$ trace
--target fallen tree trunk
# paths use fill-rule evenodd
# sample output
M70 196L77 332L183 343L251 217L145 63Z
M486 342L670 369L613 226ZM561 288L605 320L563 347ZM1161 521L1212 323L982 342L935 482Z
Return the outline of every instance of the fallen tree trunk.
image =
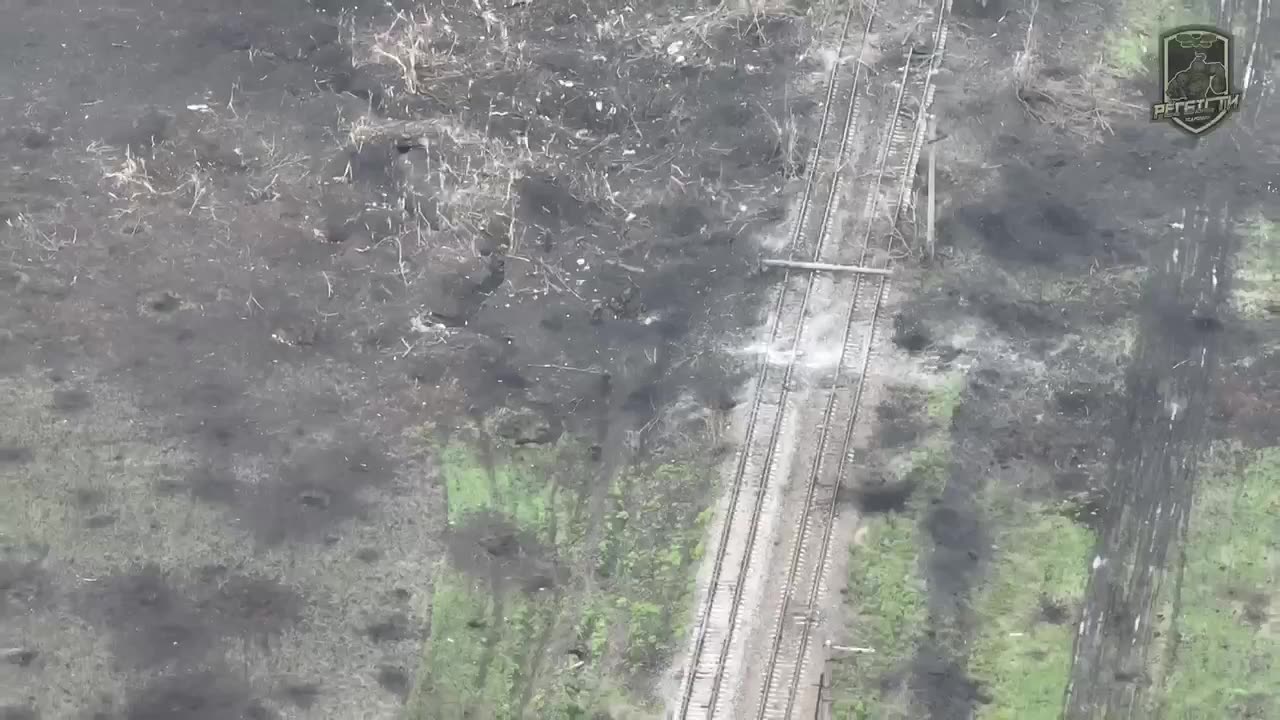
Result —
M887 276L892 274L890 270L883 268L873 268L869 267L810 262L766 258L761 260L761 265L768 267L778 267L792 269L801 269L819 271L848 272L875 275Z

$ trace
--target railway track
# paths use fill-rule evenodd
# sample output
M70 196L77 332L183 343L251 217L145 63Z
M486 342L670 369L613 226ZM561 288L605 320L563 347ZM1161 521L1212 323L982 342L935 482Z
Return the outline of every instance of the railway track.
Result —
M754 716L760 720L794 718L803 678L811 675L815 663L814 622L788 622L788 608L799 606L810 612L822 605L839 490L851 457L855 428L875 345L877 322L889 281L887 276L869 277L853 276L854 292L844 320L840 360L836 366L819 428L817 448L808 474L800 521L792 543L782 595L782 609L774 624L761 692ZM912 180L926 126L932 91L931 78L945 50L947 6L945 0L938 9L928 58L918 56L913 47L908 53L891 122L873 183L877 190L889 179L897 180L898 190L890 208L880 208L882 196L878 191L870 194L858 265L866 265L879 229L882 237L891 238L913 185ZM853 388L840 393L849 357L855 362ZM828 444L834 430L840 432L838 446ZM905 99L915 96L921 101L913 108ZM914 63L925 65L912 74ZM889 168L901 171L890 175ZM888 247L884 247L887 266ZM837 193L842 184L837 178Z
M847 462L888 278L855 276L818 282L813 273L786 273L771 316L768 348L746 419L745 438L731 477L705 595L691 645L675 718L753 718L795 718L821 645L814 642L812 615L821 600L839 487ZM949 0L937 0L927 53L908 48L893 92L864 93L868 72L859 58L878 21L879 3L866 3L846 14L837 48L840 58L857 45L853 62L837 63L831 72L814 157L790 245L793 256L807 254L810 261L834 262L853 254L861 266L887 266L898 217L910 191L931 92L931 78L943 51ZM844 308L838 337L839 355L830 374L818 380L826 392L815 446L811 446L803 479L792 477L797 417L807 412L797 361L819 284ZM887 120L876 135L873 180L849 179L861 109L867 103ZM868 197L853 244L830 241L841 198L852 190ZM793 528L777 528L778 508L789 485L802 486L798 523ZM785 546L785 580L774 588L766 577L774 545ZM905 8L901 21L918 20L919 8ZM743 694L744 688L757 685L747 677L763 678L757 692ZM784 343L781 362L769 361L779 343ZM797 607L804 609L801 623L788 623ZM743 660L764 655L764 667Z

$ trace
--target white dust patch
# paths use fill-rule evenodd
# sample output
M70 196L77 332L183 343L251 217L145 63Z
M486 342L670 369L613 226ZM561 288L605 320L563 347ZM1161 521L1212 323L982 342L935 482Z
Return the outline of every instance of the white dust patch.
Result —
M822 309L811 315L798 342L792 337L782 337L770 342L768 337L760 337L748 344L731 350L731 354L738 357L752 357L772 367L785 368L794 363L797 368L813 371L834 371L840 363L843 349L842 342L846 310L841 307L842 302L826 301ZM811 305L819 302L811 299Z

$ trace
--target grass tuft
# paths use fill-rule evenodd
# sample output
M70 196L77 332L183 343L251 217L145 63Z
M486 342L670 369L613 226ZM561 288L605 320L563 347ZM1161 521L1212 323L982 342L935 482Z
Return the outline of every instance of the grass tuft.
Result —
M1168 672L1165 688L1165 717L1176 720L1212 717L1280 718L1280 697L1275 694L1275 678L1280 669L1280 559L1280 447L1245 453L1237 468L1225 468L1206 477L1197 492L1184 551L1184 567L1172 668Z
M1268 219L1262 215L1258 215L1243 225L1240 232L1242 243L1234 273L1233 302L1240 313L1247 317L1255 318L1280 312L1280 223Z
M928 621L927 590L919 562L928 542L920 523L932 500L942 496L952 463L951 421L964 399L967 384L963 374L955 374L928 391L921 411L931 430L916 446L889 461L897 480L910 482L915 490L904 512L867 516L852 548L845 587L850 648L837 647L832 672L832 710L835 720L908 720L918 715L905 686L905 667L914 655L918 640Z
M548 480L556 459L555 450L525 449L513 453L510 462L489 468L473 459L465 447L449 445L441 454L443 475L445 482L449 523L453 524L472 514L484 511L495 511L508 516L519 525L528 529L543 530L550 519L548 514L553 502L553 484Z
M1068 519L1015 501L996 509L997 526L1005 528L996 538L1000 553L986 583L977 592L975 606L982 631L971 652L970 674L984 685L993 700L980 708L979 717L985 720L1055 720L1059 715L1072 661L1074 623L1088 579L1088 563L1095 541L1092 532ZM1061 616L1056 623L1046 620L1046 608Z
M892 693L881 692L880 681L910 659L914 651L916 634L927 619L926 590L918 569L921 540L918 519L909 515L885 515L869 519L865 525L866 533L863 543L851 550L847 586L848 595L858 601L849 622L860 649L835 661L833 672L833 717L837 720L886 720L906 717Z
M1175 0L1129 0L1122 4L1112 30L1106 36L1103 62L1108 71L1117 78L1128 79L1147 77L1155 78L1159 55L1158 36L1163 31L1176 26L1191 24L1214 24L1214 14L1205 3L1199 1L1186 3Z
M961 404L966 387L966 382L963 374L957 374L950 377L929 392L926 408L929 419L942 424L944 430L948 430L950 422L954 414Z
M445 567L437 578L430 633L409 715L414 720L448 720L479 715L496 719L526 717L572 720L606 712L614 717L653 718L658 702L646 695L648 679L661 670L676 649L691 608L695 574L710 513L704 509L711 469L698 463L672 462L629 468L616 477L603 499L599 518L586 517L590 504L571 481L574 457L583 456L571 440L550 448L493 450L492 462L485 462L464 445L450 445L440 452L450 523L457 523L476 513L499 513L554 547L558 563L573 575L553 592L527 593L509 589L498 599L490 582Z

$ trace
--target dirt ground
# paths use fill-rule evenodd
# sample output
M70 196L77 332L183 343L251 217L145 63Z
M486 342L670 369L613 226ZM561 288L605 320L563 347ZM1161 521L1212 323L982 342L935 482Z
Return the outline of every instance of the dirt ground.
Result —
M825 26L822 8L708 8L658 3L635 9L573 0L503 5L303 2L197 4L125 0L91 7L65 0L12 1L1 4L0 144L8 167L0 191L0 387L8 411L0 422L0 550L0 703L5 717L88 718L395 717L419 681L438 562L449 558L472 573L456 543L493 543L494 532L448 534L438 448L455 436L527 447L580 443L581 494L598 515L607 509L608 475L636 459L679 450L736 400L739 368L729 349L757 320L758 246L786 216L783 202L804 172L818 58L811 29ZM626 675L627 691L645 699L648 669Z
M740 400L742 347L760 318L758 252L776 236L808 163L828 7L630 6L572 0L488 5L274 0L268 3L6 1L0 4L0 156L0 398L0 717L110 720L345 717L553 716L536 704L551 691L592 697L571 706L599 717L651 717L679 613L711 482L688 474L624 473L626 467L718 448L718 422ZM1274 444L1278 380L1274 310L1238 311L1243 219L1275 205L1280 142L1273 122L1276 20L1251 4L1222 6L1258 68L1241 114L1200 143L1145 119L1152 78L1097 67L1095 41L1132 7L956 0L947 62L938 81L939 247L908 272L894 340L903 387L885 391L876 442L847 500L868 521L855 539L839 646L880 648L833 662L835 706L851 717L1058 717L1069 684L1068 717L1109 717L1134 702L1164 709L1201 632L1175 589L1197 571L1182 538L1194 536L1208 444L1260 452ZM531 536L520 513L455 515L476 485L496 496L517 481L501 468L548 448L575 508L562 528ZM503 707L482 693L470 708L438 706L454 639L439 628L472 630L483 668L473 685L502 687ZM592 593L629 573L674 588L659 600L624 587L631 623L598 621ZM498 663L520 600L544 617L514 671ZM1273 628L1280 604L1210 586L1210 606L1243 607L1251 628ZM1255 692L1239 706L1183 709L1177 717L1278 717ZM436 579L479 589L448 606ZM450 442L470 447L475 468L446 458Z
M1274 308L1245 315L1232 303L1250 216L1274 214L1277 134L1263 119L1274 104L1273 84L1259 78L1276 71L1274 19L1257 26L1258 4L1223 7L1219 25L1236 29L1238 74L1251 51L1255 60L1248 107L1216 133L1198 141L1146 119L1155 73L1122 73L1099 39L1122 46L1118 25L1139 7L957 1L938 99L938 250L915 269L895 326L896 364L905 383L879 407L878 449L866 459L849 501L866 518L851 555L844 621L831 667L834 717L918 718L1276 717L1273 706L1251 695L1248 707L1214 696L1208 704L1175 711L1188 689L1164 682L1179 662L1195 662L1192 636L1214 637L1198 626L1177 634L1177 595L1188 516L1196 517L1195 494L1203 483L1198 463L1218 441L1258 448L1274 445L1276 425L1262 419L1274 391ZM941 418L927 411L959 377L959 398ZM926 471L944 460L944 479L932 484Z

